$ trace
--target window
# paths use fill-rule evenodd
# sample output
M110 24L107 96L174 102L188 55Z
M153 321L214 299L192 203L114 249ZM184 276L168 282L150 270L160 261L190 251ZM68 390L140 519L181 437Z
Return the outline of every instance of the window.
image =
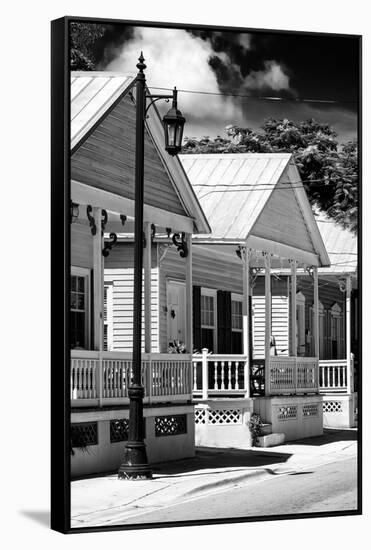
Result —
M90 281L90 274L88 269L71 267L70 294L70 326L71 348L74 349L89 349L89 319Z
M113 348L113 284L104 284L104 310L103 345L103 349L110 352Z
M216 352L216 291L214 290L202 288L201 291L201 347L206 348L210 351Z
M232 354L239 354L243 353L243 345L242 338L243 328L242 305L242 296L236 294L232 294L231 299L231 327L232 335L231 350Z

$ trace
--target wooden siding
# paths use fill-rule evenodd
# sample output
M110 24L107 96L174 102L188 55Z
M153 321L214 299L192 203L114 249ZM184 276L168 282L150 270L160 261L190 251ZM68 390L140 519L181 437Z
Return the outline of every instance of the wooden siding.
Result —
M135 106L127 95L99 125L72 157L71 164L71 177L78 181L116 194L134 200L135 150ZM179 214L184 215L185 211L173 186L166 170L147 130L145 135L144 190L144 200L146 204Z
M76 223L72 223L71 226L71 265L73 266L91 269L93 268L93 238L89 227L90 226Z
M287 294L287 277L281 277L278 280L271 276L272 304L272 332L276 341L276 348L278 353L288 354L289 340L289 302ZM265 306L264 283L264 277L260 276L256 281L253 293L253 325L254 329L253 336L253 354L254 358L264 358L265 354Z
M279 242L298 248L300 242L300 249L309 252L315 252L312 241L304 221L303 216L293 190L279 184L269 198L261 215L252 229L251 234L255 236ZM282 181L288 181L287 179Z
M133 276L134 272L133 263L134 252L133 245L129 244L120 245L113 249L105 260L104 279L106 283L112 283L112 330L113 350L122 351L132 351L133 339ZM159 330L158 317L159 306L158 299L158 274L156 249L153 247L152 256L151 299L151 344L153 352L159 352L158 341ZM143 309L142 322L142 349L144 352L144 334L145 326ZM144 284L142 288L143 295L142 304L144 304Z

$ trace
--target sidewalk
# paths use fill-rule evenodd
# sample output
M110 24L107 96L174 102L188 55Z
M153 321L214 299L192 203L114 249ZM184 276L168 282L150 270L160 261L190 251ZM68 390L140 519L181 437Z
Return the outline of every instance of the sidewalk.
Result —
M71 485L71 527L97 526L130 523L130 518L146 512L221 491L266 479L272 476L290 474L315 465L321 465L355 456L357 451L357 430L325 430L323 436L305 439L270 448L254 448L250 450L198 448L195 457L166 463L153 465L153 480L126 481L117 479L117 473L73 481Z

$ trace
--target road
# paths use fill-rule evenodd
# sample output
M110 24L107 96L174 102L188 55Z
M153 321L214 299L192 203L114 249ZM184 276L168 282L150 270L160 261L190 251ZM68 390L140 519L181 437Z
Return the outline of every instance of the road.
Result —
M357 470L356 457L352 457L321 465L287 474L277 475L240 486L237 484L229 489L193 498L181 503L172 504L155 511L138 510L138 514L126 518L120 523L144 523L195 520L203 520L284 514L291 514L311 512L325 512L357 509Z

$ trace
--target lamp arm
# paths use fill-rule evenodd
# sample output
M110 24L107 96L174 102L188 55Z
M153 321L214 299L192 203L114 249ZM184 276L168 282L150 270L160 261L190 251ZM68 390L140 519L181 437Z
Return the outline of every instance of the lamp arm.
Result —
M158 101L158 100L163 99L167 102L169 102L169 100L174 98L174 96L172 95L146 95L146 99L151 99L150 103L147 106L145 112L145 117L151 105Z

